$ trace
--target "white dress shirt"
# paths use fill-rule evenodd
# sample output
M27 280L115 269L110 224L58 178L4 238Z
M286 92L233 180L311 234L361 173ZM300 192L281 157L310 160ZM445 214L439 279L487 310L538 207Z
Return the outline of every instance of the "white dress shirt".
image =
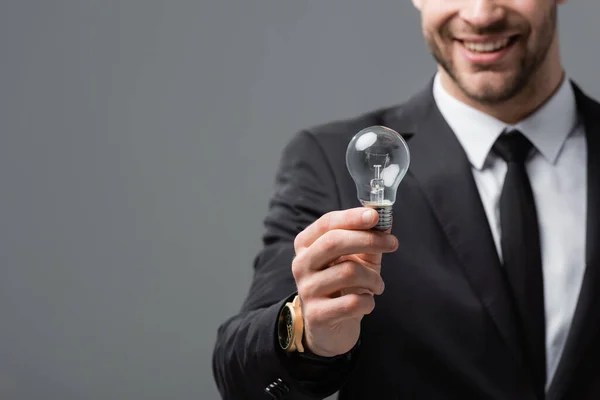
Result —
M546 104L531 116L516 125L511 126L469 106L450 95L444 88L438 74L434 79L433 94L438 107L464 149L472 167L473 175L483 203L499 255L502 260L500 238L499 199L507 167L502 159L490 151L497 138L506 130L517 129L532 142L537 152L527 161L526 168L530 179L538 215L544 286L546 333L547 375L546 389L550 385L562 353L576 307L585 268L587 169L587 148L584 129L578 117L573 90L566 78L560 88Z

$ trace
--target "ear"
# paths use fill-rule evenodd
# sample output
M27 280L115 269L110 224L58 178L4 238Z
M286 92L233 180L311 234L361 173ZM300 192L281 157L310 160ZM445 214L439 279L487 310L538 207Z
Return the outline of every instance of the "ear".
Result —
M418 8L416 9L421 10L421 6L422 2L421 0L412 0L412 2L415 8ZM565 1L567 0L563 0Z

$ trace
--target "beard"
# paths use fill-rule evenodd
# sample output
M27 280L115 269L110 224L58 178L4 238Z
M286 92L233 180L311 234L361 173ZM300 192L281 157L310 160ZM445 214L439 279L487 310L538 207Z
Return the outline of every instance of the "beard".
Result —
M445 55L441 48L436 42L431 32L425 34L425 39L435 60L445 71L460 90L469 98L481 104L493 105L505 102L513 98L524 90L534 79L536 73L547 57L550 48L553 42L556 30L557 14L557 5L551 8L549 17L543 18L543 22L538 30L537 39L532 50L528 50L518 59L512 72L504 71L501 84L497 85L490 81L486 82L475 87L469 84L471 74L457 69L451 55ZM499 23L483 28L471 30L471 33L481 35L502 33L507 31L509 27L507 21L500 21ZM492 72L498 70L497 66L480 66L471 66L473 73L484 72ZM441 37L450 40L454 40L448 23L441 32ZM518 32L531 32L531 29L522 29ZM512 46L520 44L516 43Z

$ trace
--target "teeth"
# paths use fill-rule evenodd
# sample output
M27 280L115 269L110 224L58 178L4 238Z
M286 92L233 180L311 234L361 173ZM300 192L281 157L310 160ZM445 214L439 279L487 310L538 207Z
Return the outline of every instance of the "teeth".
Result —
M505 38L497 41L489 42L470 42L464 41L463 43L466 48L472 51L481 53L497 51L507 46L509 42L509 38Z

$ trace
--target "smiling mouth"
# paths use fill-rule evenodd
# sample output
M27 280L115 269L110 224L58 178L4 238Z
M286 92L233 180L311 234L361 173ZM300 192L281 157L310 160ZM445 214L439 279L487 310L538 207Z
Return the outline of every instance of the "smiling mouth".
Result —
M463 40L457 39L465 48L472 52L477 53L492 53L500 51L506 49L517 41L518 35L512 36L494 40L484 41L473 41Z

